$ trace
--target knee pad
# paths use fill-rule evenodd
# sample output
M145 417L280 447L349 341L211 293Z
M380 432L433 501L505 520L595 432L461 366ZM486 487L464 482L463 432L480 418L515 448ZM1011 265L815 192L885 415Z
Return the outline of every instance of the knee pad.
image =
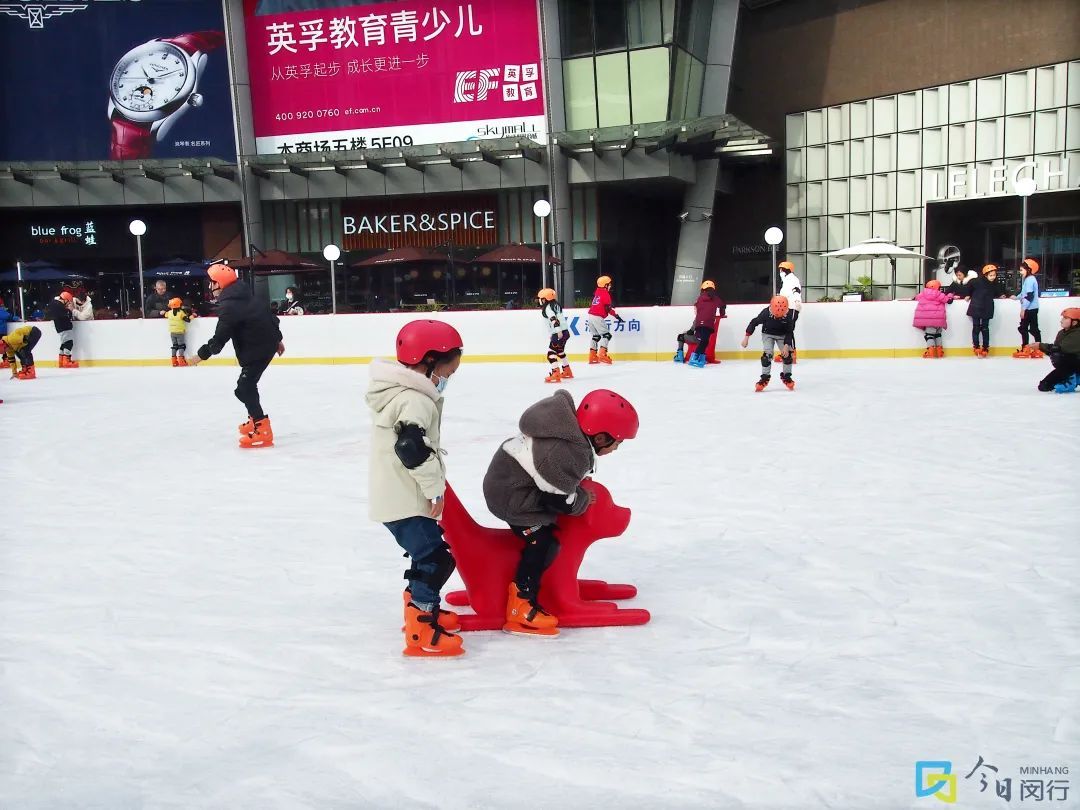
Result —
M763 352L761 356L761 361L762 365L768 367L771 363L773 358L767 352Z
M557 352L553 349L549 349L547 353L547 358L550 363L554 363L558 358Z
M61 343L60 346L61 351L66 352L70 352L73 347L73 340L68 340Z
M414 565L404 573L404 578L408 580L417 580L422 581L438 592L445 584L456 569L456 562L451 554L449 545L443 542L433 553L420 560L414 560ZM422 565L432 570L423 570L415 566Z
M180 351L186 351L186 343L179 343L181 344L177 344L175 348Z
M602 336L599 334L594 333L591 338L591 341L594 345L594 349L598 346L601 340Z

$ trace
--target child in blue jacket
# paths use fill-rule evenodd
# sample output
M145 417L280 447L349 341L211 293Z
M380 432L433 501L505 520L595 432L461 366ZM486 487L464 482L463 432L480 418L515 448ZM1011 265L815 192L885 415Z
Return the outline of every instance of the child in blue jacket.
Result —
M1039 269L1039 264L1034 258L1026 258L1020 263L1021 289L1018 297L1021 308L1021 319L1018 327L1021 337L1021 348L1012 355L1016 358L1041 358L1045 356L1038 346L1041 342L1041 333L1038 323L1040 290L1036 275ZM1029 348L1029 333L1034 342Z

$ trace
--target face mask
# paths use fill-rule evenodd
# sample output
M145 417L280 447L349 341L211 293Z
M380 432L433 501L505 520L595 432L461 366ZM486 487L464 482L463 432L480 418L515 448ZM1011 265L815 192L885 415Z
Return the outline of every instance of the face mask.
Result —
M289 293L286 294L286 298L289 302L294 300L294 298L293 294Z
M437 377L437 383L436 380L436 376L433 374L432 381L436 388L437 392L443 393L446 389L449 382L449 377Z

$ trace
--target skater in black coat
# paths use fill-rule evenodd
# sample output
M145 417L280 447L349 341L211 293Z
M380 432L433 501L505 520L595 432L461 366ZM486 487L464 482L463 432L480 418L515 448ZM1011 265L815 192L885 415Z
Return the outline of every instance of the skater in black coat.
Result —
M995 315L995 298L1006 297L1004 289L997 281L997 265L987 264L982 268L981 275L967 283L970 302L967 313L972 319L972 332L973 352L978 357L988 356L990 321Z
M79 364L73 361L71 357L74 343L73 338L72 302L74 297L71 292L64 290L46 305L45 315L46 319L52 321L58 335L59 347L58 368L78 368Z
M258 388L258 382L275 355L281 356L285 350L277 316L256 300L246 285L236 283L238 279L235 271L227 265L215 264L208 269L212 295L216 296L218 323L214 334L198 351L196 356L190 361L193 366L220 352L231 339L241 371L234 394L246 407L249 418L240 428L240 446L244 448L273 446L273 435L268 416L262 410Z

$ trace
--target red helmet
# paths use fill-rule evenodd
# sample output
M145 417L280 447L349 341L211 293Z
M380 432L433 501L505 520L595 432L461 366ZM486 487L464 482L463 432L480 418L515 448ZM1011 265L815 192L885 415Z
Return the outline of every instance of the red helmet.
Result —
M940 281L935 280L931 280L926 282L925 287L928 288L938 290L942 287Z
M457 330L448 323L429 319L411 321L401 328L397 336L396 343L396 355L399 362L408 365L416 365L422 362L425 355L432 352L443 353L463 348L463 342Z
M787 297L780 295L775 295L770 299L769 309L772 315L777 318L784 318L787 314L789 310L789 303Z
M58 297L62 300L66 302L71 302L73 299L73 294L69 291L65 290L60 293Z
M210 266L207 271L209 278L223 289L238 280L238 276L236 270L226 264L216 263Z
M610 390L597 389L584 396L576 411L579 426L586 435L591 437L605 432L617 441L636 438L639 425L639 417L632 404L620 395Z

